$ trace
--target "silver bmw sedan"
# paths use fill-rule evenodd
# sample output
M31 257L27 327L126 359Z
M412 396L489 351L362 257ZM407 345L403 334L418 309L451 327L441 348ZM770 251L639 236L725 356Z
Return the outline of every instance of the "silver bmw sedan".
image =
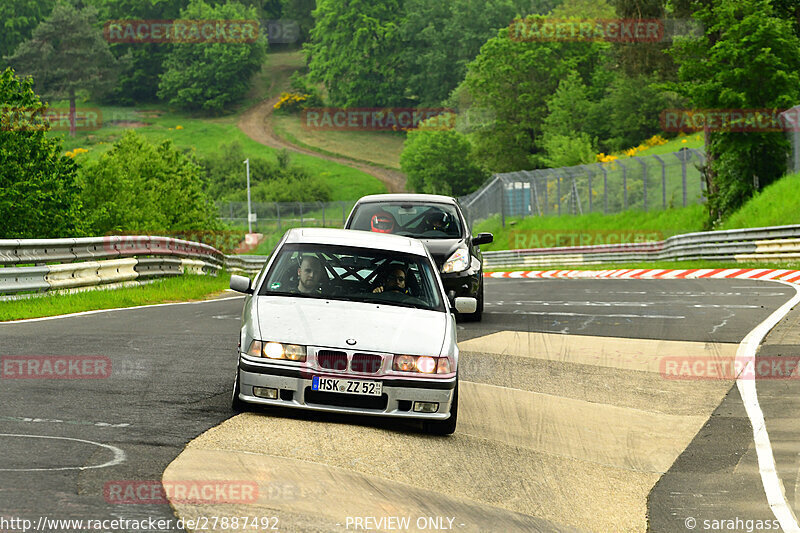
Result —
M454 313L474 313L477 303L474 298L462 297L450 299L445 293L433 259L422 242L407 237L346 230L311 228L289 229L255 279L232 275L230 288L246 294L243 311L238 364L232 400L233 409L242 410L249 404L257 404L371 415L421 419L426 430L434 434L452 434L456 429L458 398L458 357Z

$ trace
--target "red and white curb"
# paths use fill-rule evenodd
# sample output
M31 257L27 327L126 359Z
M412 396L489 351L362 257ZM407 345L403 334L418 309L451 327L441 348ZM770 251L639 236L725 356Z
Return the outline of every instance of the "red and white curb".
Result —
M783 281L793 283L800 283L800 270L768 269L737 269L628 269L606 270L562 270L498 272L484 273L484 277L495 278L580 278L603 279L708 279L751 279Z

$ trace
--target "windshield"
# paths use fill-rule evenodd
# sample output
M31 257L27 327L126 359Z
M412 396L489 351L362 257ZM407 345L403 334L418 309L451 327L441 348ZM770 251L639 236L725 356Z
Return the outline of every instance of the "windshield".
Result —
M329 245L305 244L289 244L282 248L260 288L259 295L277 295L380 303L395 306L444 311L443 299L436 281L435 274L427 257L388 251Z
M365 203L356 207L349 229L388 233L418 238L433 239L454 239L461 238L463 234L461 222L455 207L449 204L389 203Z

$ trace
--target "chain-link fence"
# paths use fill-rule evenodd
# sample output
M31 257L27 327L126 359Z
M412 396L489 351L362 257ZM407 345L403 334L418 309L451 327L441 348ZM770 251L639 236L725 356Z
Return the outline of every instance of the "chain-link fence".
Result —
M630 210L658 210L705 202L705 185L698 167L705 162L705 156L700 150L686 148L674 153L618 159L610 162L559 168L522 171L498 174L479 190L459 200L473 223L499 214L504 226L506 217L599 213L609 214Z
M265 233L302 226L306 227L311 226L339 228L343 227L347 216L357 200L334 202L275 202L269 203L255 202L251 203L251 211L253 215L252 230L257 233ZM247 202L229 202L218 205L220 220L233 228L248 229Z

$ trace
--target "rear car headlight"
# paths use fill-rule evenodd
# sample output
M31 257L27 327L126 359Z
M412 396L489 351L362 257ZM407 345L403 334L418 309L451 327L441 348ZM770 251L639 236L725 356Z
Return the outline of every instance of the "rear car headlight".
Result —
M466 270L469 266L470 261L468 248L464 247L456 250L445 263L442 268L442 273L460 272Z
M305 362L307 353L306 347L301 345L287 344L276 342L268 342L257 340L253 340L247 352L248 355L256 357L262 357L279 360L287 360L301 362Z
M396 371L407 372L430 374L436 373L441 374L451 372L449 359L445 357L416 356L408 355L395 355L392 368Z

